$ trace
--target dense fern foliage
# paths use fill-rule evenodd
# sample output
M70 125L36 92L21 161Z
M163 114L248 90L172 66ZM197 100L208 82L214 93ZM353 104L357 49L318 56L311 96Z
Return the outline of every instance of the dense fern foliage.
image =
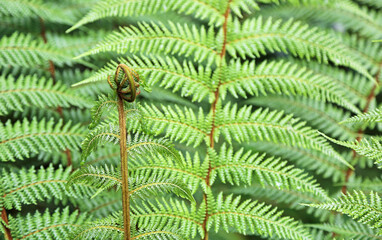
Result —
M119 149L115 144L121 142L116 97L107 82L108 76L113 75L120 63L129 66L153 89L151 93L142 89L138 103L126 103L124 110L127 120L127 144L130 193L133 203L130 209L131 239L382 239L382 219L380 170L382 145L381 131L380 83L382 75L382 44L373 40L382 39L382 4L377 0L146 0L140 1L120 0L2 0L0 4L0 98L1 222L4 239L124 239L124 220L121 189L122 183Z

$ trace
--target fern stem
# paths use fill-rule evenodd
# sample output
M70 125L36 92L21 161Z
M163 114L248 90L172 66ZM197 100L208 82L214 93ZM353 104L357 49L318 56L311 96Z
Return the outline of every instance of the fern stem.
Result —
M5 225L2 223L1 225L3 226L5 238L7 240L11 240L13 239L11 233L10 229L6 226L7 225L9 224L8 221L7 213L5 208L3 206L2 210L1 215L2 220L6 225Z
M126 137L127 139L126 126L126 117L124 113L124 101L118 93L118 107L119 117L120 139L120 152L121 164L122 186L122 201L123 211L124 233L124 240L130 240L130 200L129 196L128 173L128 167L127 160L128 162L127 146Z
M377 87L380 81L379 76L381 74L382 68L382 63L380 63L379 66L379 68L375 76L375 80L376 80L369 95L368 95L366 104L363 110L363 113L367 113L369 110L370 105L372 101L376 98L376 93ZM346 195L347 191L347 184L351 175L353 174L354 170L348 168L345 174L345 179L344 184L341 189L342 193ZM356 140L359 143L362 139L363 131L361 128L358 132ZM352 150L353 156L352 154L352 159L355 159L357 156L357 154L355 150Z
M214 134L216 126L215 125L215 121L217 104L219 99L219 91L221 83L221 81L219 81L218 85L215 92L214 93L215 98L214 101L211 106L212 118L212 125L211 130L209 135L210 141L210 148L214 148ZM228 0L226 10L224 14L224 22L222 27L223 29L223 42L222 49L220 55L220 63L219 67L221 67L221 65L224 59L226 53L227 37L227 31L228 19L230 12L230 4L232 0ZM204 203L205 201L206 212L204 221L202 226L204 234L204 240L208 240L208 236L207 223L209 216L208 198L207 193L204 193L203 198ZM205 181L208 188L210 188L210 177L212 170L211 163L209 163L209 166Z

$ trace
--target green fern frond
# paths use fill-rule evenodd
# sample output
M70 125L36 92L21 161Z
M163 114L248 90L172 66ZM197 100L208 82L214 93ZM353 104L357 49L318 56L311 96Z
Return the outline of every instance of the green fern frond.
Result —
M159 240L182 240L185 238L184 237L181 230L173 228L168 228L170 229L158 230L150 230L138 231L133 233L133 237L130 238L133 240L141 240L139 239L146 240L154 240L152 239Z
M15 32L10 36L3 36L0 40L0 66L5 66L9 65L33 68L39 68L48 69L49 65L49 61L53 61L55 65L60 66L67 65L71 65L77 61L72 60L72 56L68 55L60 50L55 48L50 45L45 43L41 40L35 40L33 36L29 34Z
M99 190L91 197L93 198L101 192L117 186L117 191L122 183L121 176L121 171L112 166L105 165L96 167L93 166L83 167L71 174L68 180L68 188L76 184L83 184L91 186Z
M342 69L328 65L321 64L314 61L307 62L307 61L288 58L288 61L292 62L298 65L307 67L310 70L314 71L314 73L318 74L326 78L330 78L331 81L336 83L343 92L347 100L352 102L354 104L358 104L363 105L367 100L369 94L375 83L371 81L364 76L358 73L344 69Z
M329 4L303 5L299 7L287 5L275 8L271 7L267 11L263 11L263 14L268 15L286 18L289 19L291 15L295 18L319 22L323 25L325 24L329 26L334 23L339 23L352 32L356 32L362 36L368 38L378 38L382 31L381 25L380 23L381 15L378 11L369 9L366 5L362 7L355 5L353 1L345 0L338 0L327 2Z
M83 225L76 229L76 231L72 231L69 239L75 240L86 239L102 239L106 240L111 239L123 239L124 232L123 225L122 212L118 212L111 215L105 218L94 221L87 224L83 224Z
M382 122L382 109L380 108L378 108L358 115L347 119L341 122L342 123L369 123Z
M352 168L350 164L343 159L342 156L335 151L324 138L319 135L319 133L306 126L304 122L299 122L298 119L294 119L291 115L285 116L282 112L259 109L252 113L252 108L249 106L245 106L238 110L237 105L226 104L223 109L219 109L216 116L216 127L215 142L218 138L221 133L230 144L233 139L238 142L247 142L251 140L256 141L266 141L278 143L279 142L292 146L294 145L305 148L318 150L335 158L342 163Z
M203 238L204 234L202 225L205 212L202 205L198 210L195 204L191 204L191 208L183 201L179 201L171 198L169 201L163 200L149 201L143 202L139 205L135 206L131 209L132 213L132 221L136 223L139 228L148 229L162 229L167 226L171 226L175 229L181 229L183 237L190 237L195 238L198 233Z
M318 204L309 204L308 206L324 209L335 211L345 214L349 216L355 220L359 222L367 225L373 228L378 229L378 235L382 234L380 228L382 224L382 201L379 195L374 192L370 192L368 196L361 191L355 191L352 193L348 193L344 195L337 199L333 199L327 202Z
M189 188L181 179L169 179L165 177L161 176L154 176L137 175L130 178L129 181L129 189L130 189L129 193L132 198L149 198L154 196L158 196L158 194L163 193L173 193L178 196L186 199L191 202L195 202L195 201Z
M149 0L137 1L125 0L121 1L115 0L108 0L100 2L94 6L92 10L76 24L66 31L69 32L91 22L108 17L123 17L128 16L128 17L147 14L153 14L159 12L164 12L173 11L189 15L193 15L198 18L203 19L208 19L210 24L222 25L224 18L225 9L223 8L228 4L223 4L219 1L204 0L200 1L196 0ZM198 9L203 9L203 11L195 11ZM242 4L240 8L244 8ZM223 1L227 3L227 0Z
M87 134L86 138L83 141L81 145L82 150L82 154L81 158L84 162L90 154L99 146L108 143L118 144L120 136L119 135L119 128L118 126L111 123L103 123Z
M116 191L113 190L109 191L105 191L92 198L91 201L85 201L82 199L70 199L79 208L81 212L85 212L89 215L95 218L103 218L108 216L113 213L118 211L122 211L121 191Z
M174 179L182 179L190 188L193 194L198 188L200 184L204 183L206 175L203 171L205 168L205 166L201 166L201 160L198 153L191 157L190 153L186 151L186 157L181 156L181 162L184 164L179 164L179 162L175 161L171 158L166 157L161 154L151 154L151 156L144 156L136 155L136 157L129 159L129 169L132 173L131 172L131 176L137 175L144 176L162 176L163 178Z
M307 59L309 60L314 57L320 62L327 63L330 61L337 65L348 66L366 76L372 81L374 80L363 66L353 59L349 58L347 52L350 50L338 40L323 32L319 31L315 28L309 28L309 26L290 20L284 23L279 20L275 21L271 18L263 21L262 17L253 19L246 20L242 23L237 20L233 21L232 31L227 37L227 50L234 58L238 53L243 59L247 56L254 58L258 58L262 55L266 55L266 51L290 53L294 56Z
M17 159L23 160L25 157L29 157L31 153L37 153L41 151L45 151L50 152L68 149L77 150L81 140L84 136L84 130L78 125L73 125L69 122L64 125L62 120L56 122L52 119L48 121L44 119L39 122L35 117L31 122L25 119L22 122L18 121L12 124L10 119L4 124L0 122L0 157L1 161L14 161Z
M353 141L340 141L329 137L324 135L327 138L331 141L342 146L350 148L357 152L359 154L367 157L375 161L376 164L380 164L382 161L382 143L380 138L372 137L368 138L368 139L364 138L360 141L355 140Z
M189 56L194 56L194 61L201 62L207 59L209 63L215 62L219 60L218 55L219 50L215 47L222 45L215 38L214 28L210 27L206 30L203 26L199 27L196 26L182 25L169 22L170 27L166 27L163 23L150 23L150 24L142 22L136 27L132 26L120 28L120 31L113 33L106 37L106 39L91 50L80 55L77 58L109 51L124 54L128 52L133 53L137 52L155 54L161 53L170 54L175 54L188 57Z
M364 240L373 240L382 239L382 236L378 236L377 233L378 234L376 230L371 228L366 225L361 224L354 221L349 221L338 225L328 224L310 224L309 227L315 228L327 231L327 232L336 233L336 234L341 236L345 239Z
M208 141L207 133L208 129L211 124L211 120L208 115L207 118L200 107L197 115L191 108L181 108L176 105L174 107L166 106L161 106L160 109L152 104L151 105L145 104L142 110L148 128L156 130L154 134L159 134L165 131L165 137L169 137L171 141L177 140L182 143L184 142L188 145L198 146L203 140Z
M142 156L148 153L151 158L151 154L160 154L166 157L172 158L174 160L180 165L184 164L183 163L179 153L174 147L172 143L165 138L155 138L151 136L140 133L133 134L135 135L127 134L127 151L130 157L134 158L137 154L138 155Z
M263 186L268 185L275 186L280 189L291 189L303 192L310 192L327 200L329 198L327 194L316 182L313 178L303 171L290 165L286 165L288 161L280 161L280 159L270 158L265 158L265 154L261 155L257 153L254 154L250 151L244 152L243 147L235 152L232 147L228 147L223 143L219 153L210 150L211 166L212 169L210 179L210 184L212 185L218 175L223 183L228 182L233 185L238 185L242 182L247 185L251 185L253 174L255 178L255 181L260 183Z
M63 12L57 5L48 3L41 0L3 0L0 4L0 15L5 16L11 16L20 18L23 17L28 18L35 17L39 17L46 21L60 23L70 25L74 23L75 19L71 16Z
M304 210L309 214L313 216L321 221L326 221L330 220L333 216L331 212L326 210L307 207L300 204L304 203L306 204L313 203L318 204L328 199L309 192L302 192L297 190L287 189L281 189L276 186L265 185L265 186L258 183L255 183L247 187L236 187L229 191L237 195L247 196L251 197L255 199L262 199L262 201L272 204L276 203L282 207L285 207L285 209L294 211L299 210L299 211Z
M343 181L344 177L344 173L346 170L346 166L344 165L336 159L329 155L316 150L303 148L296 146L291 146L287 143L283 143L265 142L258 141L248 144L249 149L260 152L266 153L272 156L277 156L294 162L298 167L306 169L311 171L315 171L315 173L327 178L331 177L335 183L336 182Z
M79 107L89 107L91 103L88 99L76 95L73 91L66 88L65 86L58 82L55 85L51 79L40 78L35 75L31 76L21 76L16 79L11 75L6 76L2 75L0 78L0 83L2 87L0 91L0 115L5 115L14 110L23 111L25 107L32 106L36 106L40 108L53 107L68 107L72 105Z
M301 97L291 97L272 95L262 96L251 99L246 102L252 104L259 106L271 108L276 110L283 111L287 114L293 114L294 117L300 118L307 122L316 129L341 140L353 139L357 136L356 131L346 124L339 124L340 121L349 117L350 113L330 104Z
M268 93L273 93L289 95L298 95L305 96L317 100L332 102L347 108L356 113L360 113L359 109L346 99L343 90L339 87L337 83L326 77L315 73L306 68L283 61L271 62L264 61L260 64L256 66L254 61L242 63L239 61L232 61L229 65L227 71L227 78L221 83L220 88L223 100L228 90L234 97L238 98L238 94L246 99L247 93L258 96L261 92L264 96Z
M62 210L57 209L51 214L48 209L43 213L37 212L33 214L28 213L25 217L20 214L17 217L9 216L9 223L13 238L22 239L26 238L29 239L44 239L48 240L65 239L69 239L72 232L77 230L83 224L90 219L85 214L81 214L77 211L70 213L69 211L69 207Z
M362 3L367 4L370 6L372 6L376 8L382 8L382 2L381 2L377 0L357 0L357 1Z
M228 232L230 226L234 227L239 232L244 234L248 232L257 233L263 236L277 236L283 239L311 239L307 230L299 223L288 217L281 217L282 212L278 211L270 205L266 205L263 203L258 203L255 201L247 200L240 203L241 197L239 196L234 199L232 194L223 199L223 195L221 192L217 198L212 212L209 217L207 224L209 230L213 225L216 232L221 228Z
M0 206L3 206L7 209L14 209L21 210L23 205L33 204L37 204L38 201L55 198L61 200L67 197L82 198L91 194L95 191L95 188L84 185L80 186L78 185L74 185L70 188L65 187L72 169L71 166L65 169L61 166L55 169L51 164L50 167L37 169L34 167L27 169L22 169L19 171L6 171L4 168L1 173L2 190L0 193L1 197L0 202Z
M99 124L104 113L107 112L109 116L105 122L116 122L116 119L118 119L117 112L117 97L114 95L100 95L96 104L92 107L91 111L92 119L90 124L88 127L89 129L93 129ZM141 105L134 103L124 103L124 109L129 125L128 127L130 128L131 122L138 121L138 122L142 120L142 117L139 109ZM137 125L133 127L138 127Z

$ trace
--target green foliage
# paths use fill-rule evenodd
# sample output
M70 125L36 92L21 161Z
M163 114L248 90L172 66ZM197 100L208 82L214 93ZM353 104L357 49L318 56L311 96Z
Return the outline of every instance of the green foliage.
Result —
M347 215L361 223L367 224L372 228L378 229L378 235L381 235L382 211L381 199L379 195L375 192L371 192L367 195L361 191L355 191L352 193L348 193L337 199L334 199L328 202L317 204L311 204L310 206L316 207L318 208L337 211Z
M12 124L10 120L5 123L0 125L1 138L0 145L0 157L2 161L14 161L17 159L21 159L28 158L31 153L37 153L40 151L55 151L69 149L77 150L81 139L84 135L84 131L80 125L73 125L69 122L64 125L62 121L56 122L52 119L48 121L44 119L39 122L35 117L31 122L25 119L22 122L18 121Z
M62 0L3 0L0 4L0 102L1 226L5 239L124 239L127 208L122 205L124 187L128 182L131 199L131 239L291 239L379 239L381 228L379 219L381 184L379 168L381 159L380 88L379 84L382 78L382 47L375 39L381 39L382 27L381 4L379 0L154 0ZM120 64L125 64L131 76L123 87L124 95L132 99L132 84L140 87L139 103L125 103L118 109L118 93L110 93L107 78L118 91L113 75ZM127 142L126 150L116 145L124 141L119 120L121 110L126 118ZM120 150L128 155L128 164L121 168Z

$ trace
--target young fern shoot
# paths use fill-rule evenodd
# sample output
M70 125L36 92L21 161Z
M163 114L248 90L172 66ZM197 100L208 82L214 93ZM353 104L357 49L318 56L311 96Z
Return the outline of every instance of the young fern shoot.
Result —
M73 173L69 180L69 186L74 183L91 185L99 189L93 196L94 197L102 191L114 188L122 191L122 212L114 213L107 218L91 222L73 235L74 239L111 239L144 239L147 234L154 235L163 235L163 231L157 231L152 225L149 229L139 228L135 225L139 217L131 216L130 199L140 197L144 201L149 197L165 192L170 192L194 202L194 200L188 186L178 179L168 179L163 176L153 176L148 178L143 174L135 174L129 179L128 157L150 157L153 151L164 156L174 159L182 165L181 157L175 148L165 139L154 138L139 131L140 126L133 124L140 115L135 113L140 112L133 103L139 93L139 74L125 64L118 64L113 80L108 76L108 82L111 88L115 91L115 95L102 96L92 110L92 122L89 126L90 132L82 143L82 160L86 159L98 146L108 142L119 143L120 147L120 172L114 165L94 166L85 166ZM118 111L118 124L115 115L111 114L104 122L100 123L102 115L105 110L111 110L111 107L116 107ZM133 134L127 133L127 128L138 130ZM126 121L128 115L132 123L127 126ZM173 234L169 230L168 234Z
M114 78L114 83L116 87L112 84L110 80L110 75L108 78L108 82L111 88L115 90L117 95L118 101L117 106L118 104L119 127L120 131L120 152L121 164L122 186L122 204L124 211L123 210L124 233L124 239L126 240L130 239L130 201L128 179L128 166L127 162L128 160L127 145L126 141L127 137L126 128L126 117L124 111L124 101L133 102L136 98L136 96L140 93L136 91L139 86L139 76L134 70L123 64L119 64L116 71Z

